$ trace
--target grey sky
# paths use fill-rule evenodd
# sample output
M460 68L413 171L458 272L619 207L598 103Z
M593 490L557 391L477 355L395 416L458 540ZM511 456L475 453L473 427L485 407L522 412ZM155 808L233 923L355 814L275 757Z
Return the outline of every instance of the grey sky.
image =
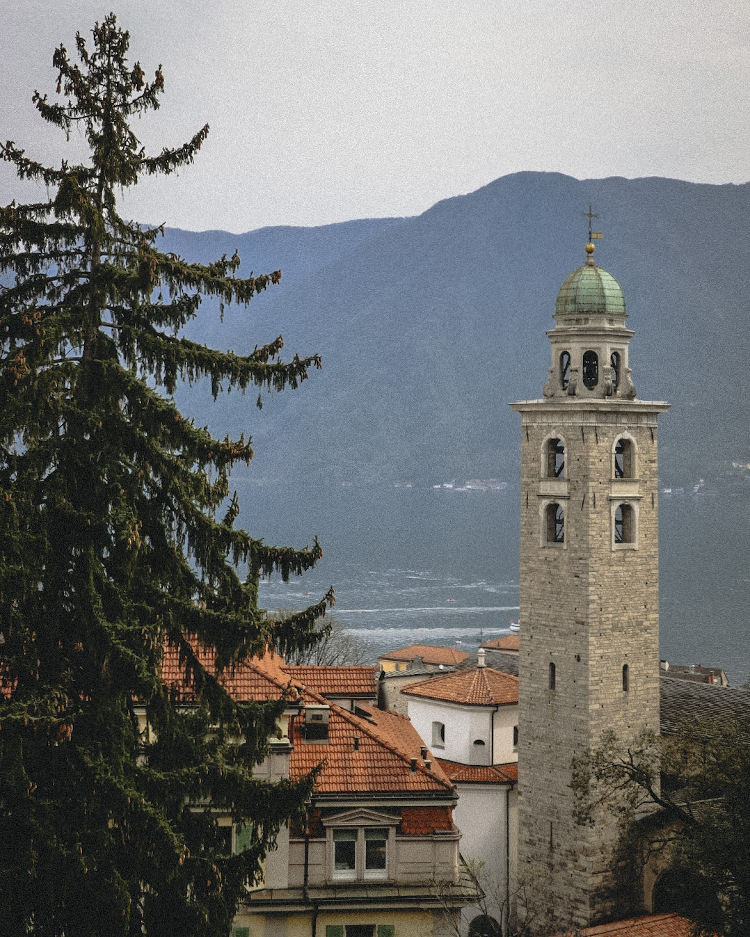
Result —
M579 177L660 175L705 182L744 182L750 179L750 3L743 0L387 0L122 0L118 3L87 0L26 0L6 7L1 17L0 56L4 90L0 98L0 139L13 139L28 155L58 164L65 147L63 134L44 125L30 102L33 90L54 92L53 49L62 42L72 51L76 30L85 33L112 8L131 35L131 54L150 74L161 62L167 83L160 111L140 121L135 131L152 150L180 143L208 121L211 136L194 165L160 182L146 180L127 204L128 213L142 220L199 230L217 227L237 232L272 224L314 225L354 218L419 213L441 198L471 191L503 174L520 170L555 170ZM24 195L7 164L0 164L0 203Z

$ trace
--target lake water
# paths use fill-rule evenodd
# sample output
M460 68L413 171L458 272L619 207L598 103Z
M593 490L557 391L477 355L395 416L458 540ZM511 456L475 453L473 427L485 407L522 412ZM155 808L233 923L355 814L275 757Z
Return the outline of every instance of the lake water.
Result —
M395 488L310 490L295 493L235 480L243 509L238 523L268 543L302 546L318 534L325 555L314 571L285 585L278 577L262 585L261 602L266 608L301 608L318 600L332 583L338 596L334 614L352 631L368 643L373 654L416 642L475 649L479 641L506 633L510 620L517 620L519 599L519 491L469 491ZM690 493L660 497L661 656L676 664L699 664L723 667L734 685L750 680L750 500L739 496Z

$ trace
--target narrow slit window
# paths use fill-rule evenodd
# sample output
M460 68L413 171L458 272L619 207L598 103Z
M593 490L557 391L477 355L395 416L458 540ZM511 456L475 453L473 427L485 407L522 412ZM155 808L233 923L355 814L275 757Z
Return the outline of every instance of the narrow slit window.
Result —
M618 544L634 542L634 512L632 506L627 504L621 504L616 508L614 522L614 542Z
M567 390L570 380L570 376L571 356L569 352L563 351L560 356L560 372L561 386L563 390Z
M517 724L513 728L513 748L516 749L518 748L519 736L519 728Z
M611 377L611 381L613 392L616 392L620 382L620 362L621 360L619 352L612 352L610 357Z
M553 477L557 478L564 477L565 469L565 446L563 440L558 438L554 438L547 441L546 447L547 477Z
M555 691L556 685L556 666L554 662L550 662L549 667L549 688L550 692Z
M546 507L547 542L564 543L564 510L561 504L553 503Z
M582 379L586 388L593 389L598 384L598 356L596 352L589 350L584 353L583 358Z
M629 691L629 664L624 664L622 668L622 688L625 693Z

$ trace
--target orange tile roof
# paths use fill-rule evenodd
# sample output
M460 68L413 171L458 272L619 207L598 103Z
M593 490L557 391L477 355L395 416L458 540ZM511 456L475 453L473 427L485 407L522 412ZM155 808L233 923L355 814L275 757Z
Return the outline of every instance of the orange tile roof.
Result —
M448 647L414 644L379 656L379 660L410 661L419 656L427 664L453 666L468 658L469 653Z
M488 766L470 766L442 759L437 759L440 765L451 780L455 783L486 783L505 784L517 782L518 778L518 767L516 763Z
M377 677L380 669L376 666L340 666L284 665L283 670L294 682L324 696L377 697Z
M692 932L692 922L685 918L673 913L644 916L607 924L584 928L579 932L582 937L689 937ZM573 932L569 931L565 933L556 937L573 937Z
M513 651L518 651L520 647L520 636L517 634L510 634L485 642L480 646L485 649Z
M283 659L273 651L269 651L262 657L249 658L234 668L225 670L219 677L220 684L237 700L254 700L259 701L280 699L285 689L291 685L291 679L282 669ZM186 669L184 664L180 664L178 649L170 646L166 648L162 665L162 677L166 685L171 689L178 692L183 700L190 701L194 699L194 695L186 682ZM201 665L211 674L215 674L216 649L193 645L193 652Z
M290 768L291 778L302 777L319 765L323 765L316 781L315 793L453 792L453 786L436 760L428 753L426 758L432 762L429 770L421 756L422 740L407 718L396 713L382 711L373 706L359 706L358 710L368 715L369 719L351 713L331 703L327 742L305 741L300 730L300 720L295 718ZM307 692L305 698L315 702L315 695ZM410 770L412 759L416 759L415 771ZM359 740L355 752L355 736Z
M302 718L294 716L292 732L293 748L290 755L290 778L299 779L322 764L315 786L315 793L383 793L432 792L453 793L453 785L436 760L428 752L425 760L421 756L423 742L407 718L396 713L379 710L375 705L357 704L358 716L330 702L307 686L303 696L304 702L329 705L330 712L327 742L305 741L301 729ZM301 688L301 682L292 679L279 656L270 651L261 658L256 657L221 675L220 680L227 690L239 699L267 700L279 698L288 687ZM192 698L189 690L185 693L185 668L179 664L177 649L170 648L165 654L163 676L167 684L182 691L185 701ZM194 653L210 673L214 670L215 651L199 647ZM354 737L358 736L358 751L354 750ZM415 770L411 770L412 759L416 759ZM431 760L429 770L424 761Z
M404 694L451 702L482 706L512 704L518 702L518 678L487 667L479 667L471 669L437 676L401 689Z

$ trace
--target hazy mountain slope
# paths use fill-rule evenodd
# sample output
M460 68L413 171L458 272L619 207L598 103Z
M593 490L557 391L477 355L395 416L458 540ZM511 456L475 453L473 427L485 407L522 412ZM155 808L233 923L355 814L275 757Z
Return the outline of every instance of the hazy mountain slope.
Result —
M750 185L707 186L664 179L578 181L558 174L520 173L502 178L471 194L441 202L417 218L362 221L316 229L264 229L244 235L169 233L169 248L200 260L239 248L246 270L284 269L283 287L254 300L248 310L230 311L220 332L216 310L204 309L195 333L223 347L248 348L283 331L290 353L319 351L326 367L298 391L275 398L258 414L252 398L228 397L212 411L201 393L180 396L184 406L219 430L251 431L258 447L254 475L316 482L411 480L418 484L472 476L516 477L519 425L507 401L540 396L551 354L545 330L552 327L555 295L566 274L583 262L586 225L580 214L592 201L606 239L598 244L596 260L619 280L625 293L632 328L631 359L639 398L669 400L674 408L661 420L662 477L679 483L710 472L721 459L749 459L748 442L747 322L750 299Z

